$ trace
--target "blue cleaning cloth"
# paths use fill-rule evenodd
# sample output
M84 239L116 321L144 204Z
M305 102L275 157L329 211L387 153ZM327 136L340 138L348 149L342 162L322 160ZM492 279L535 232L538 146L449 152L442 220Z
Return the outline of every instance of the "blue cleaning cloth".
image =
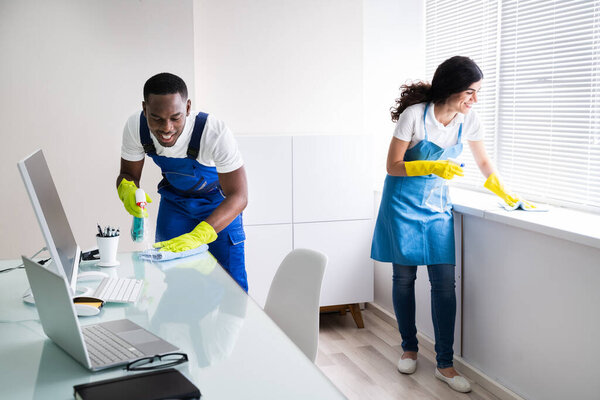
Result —
M208 251L208 247L207 243L193 249L181 252L161 251L159 249L155 248L148 249L139 253L139 257L141 260L152 261L163 261L186 257L202 253Z

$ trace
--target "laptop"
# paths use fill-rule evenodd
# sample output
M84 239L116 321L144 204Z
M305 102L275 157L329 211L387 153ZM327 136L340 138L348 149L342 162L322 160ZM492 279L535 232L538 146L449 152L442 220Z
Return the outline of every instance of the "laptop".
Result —
M140 358L160 355L178 350L175 346L127 319L123 319L81 326L78 321L68 285L63 275L56 273L49 269L26 257L22 256L30 286L34 295L39 316L45 334L55 343L86 368L93 371L124 365Z
M56 271L64 276L68 283L69 289L73 296L77 293L76 287L78 278L104 278L92 295L109 302L134 303L139 297L143 284L143 280L124 278L109 278L107 274L97 271L79 272L81 251L75 239L42 150L38 150L32 154L18 162L18 167L50 254ZM25 301L29 302L25 296Z

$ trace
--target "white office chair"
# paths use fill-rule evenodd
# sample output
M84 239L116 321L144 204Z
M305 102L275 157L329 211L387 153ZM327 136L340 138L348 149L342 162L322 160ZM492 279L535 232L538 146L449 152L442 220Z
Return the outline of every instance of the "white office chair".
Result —
M270 288L265 305L264 310L286 334L305 354L314 363L317 353L319 326L319 305L322 280L327 262L327 256L317 251L308 249L295 249L286 256L280 265L275 275Z

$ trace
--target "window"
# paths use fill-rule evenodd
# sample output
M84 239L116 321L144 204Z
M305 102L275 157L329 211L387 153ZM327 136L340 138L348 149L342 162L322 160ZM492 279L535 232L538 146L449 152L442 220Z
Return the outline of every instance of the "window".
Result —
M453 55L465 55L471 57L484 71L484 83L479 103L476 109L486 129L486 147L508 187L531 199L600 212L600 1L553 1L545 0L467 1L459 2L428 0L426 8L426 54L427 76L431 76L439 63ZM470 158L464 157L470 167L462 184L480 188L483 180Z

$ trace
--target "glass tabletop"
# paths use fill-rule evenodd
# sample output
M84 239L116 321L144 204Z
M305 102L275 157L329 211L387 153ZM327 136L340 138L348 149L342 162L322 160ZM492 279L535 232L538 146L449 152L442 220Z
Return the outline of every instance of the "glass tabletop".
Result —
M177 346L189 356L189 362L175 366L200 389L203 399L316 399L336 399L345 397L334 386L218 264L209 252L184 259L155 263L139 260L136 252L119 254L120 267L100 268L93 262L82 262L80 269L84 271L100 270L112 276L129 277L143 280L143 289L136 304L107 303L97 317L79 317L82 325L127 318ZM22 299L23 292L29 287L24 268L0 274L0 392L0 398L39 399L73 399L73 385L132 374L121 367L99 372L90 372L52 342L43 332L35 307L24 303ZM78 282L78 289L97 286L99 281ZM0 261L0 269L18 265L20 261Z

